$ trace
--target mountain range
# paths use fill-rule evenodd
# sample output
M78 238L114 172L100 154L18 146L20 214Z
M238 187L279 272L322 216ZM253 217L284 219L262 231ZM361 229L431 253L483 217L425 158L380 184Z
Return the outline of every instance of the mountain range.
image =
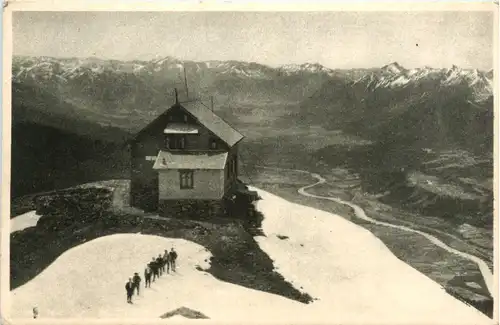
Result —
M190 97L206 99L213 95L216 110L233 116L233 120L237 121L242 107L252 106L264 111L280 106L287 110L283 117L290 127L307 127L319 125L327 129L338 129L378 143L378 156L394 162L394 168L406 167L419 159L405 159L401 152L411 152L411 157L418 158L422 149L461 148L492 157L493 131L493 72L474 69L428 67L408 69L395 62L379 68L347 69L331 69L316 63L294 64L272 67L253 62L227 61L214 61L198 62L168 57L147 61L122 61L93 58L16 57L12 60L13 128L18 136L16 144L20 149L13 149L13 158L44 154L45 144L36 144L44 135L25 135L43 127L51 128L49 134L61 132L91 140L87 148L100 148L81 156L86 159L108 147L109 143L121 143L173 103L173 87L180 89L181 100L186 97L184 78L185 71ZM33 162L26 165L34 169Z
M436 148L460 147L479 153L492 153L493 139L493 72L461 69L454 65L449 69L434 69L427 67L419 69L405 69L395 62L381 68L362 75L357 80L347 80L341 77L333 78L326 83L315 93L301 103L301 109L297 116L299 121L309 124L320 124L330 129L341 129L379 142L388 148L397 144L401 147Z
M396 108L401 96L406 103L436 91L454 92L456 88L466 88L468 94L465 100L472 105L484 106L493 96L493 71L481 71L474 69L463 69L453 66L449 69L435 69L427 67L415 69L406 69L395 62L381 68L344 70L327 68L319 64L285 65L275 68L256 63L233 61L218 61L196 62L169 57L148 61L134 61L126 62L93 58L82 59L76 58L63 59L47 57L14 57L12 70L14 89L19 85L35 88L35 92L49 93L64 105L71 105L89 119L104 125L124 127L124 116L147 120L164 109L173 98L173 88L177 87L182 92L185 88L183 72L185 68L190 95L203 98L214 95L217 107L247 102L258 103L276 102L291 103L302 103L319 115L325 113L318 106L327 109L348 92L358 107L381 103ZM133 131L137 122L125 126ZM342 110L350 110L347 105Z

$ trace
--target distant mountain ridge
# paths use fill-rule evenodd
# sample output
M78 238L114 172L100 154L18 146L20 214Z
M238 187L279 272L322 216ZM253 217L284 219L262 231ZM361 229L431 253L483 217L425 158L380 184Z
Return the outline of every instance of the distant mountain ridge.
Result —
M491 80L493 70L483 71L476 69L461 69L454 65L450 69L425 67L410 69L406 69L396 62L391 63L380 68L330 69L318 63L286 64L274 68L270 66L258 63L232 60L228 61L213 60L205 61L182 60L171 56L147 61L137 60L124 61L93 58L68 58L13 56L13 72L14 78L23 78L23 74L32 72L32 78L37 75L43 79L50 78L53 74L58 75L62 73L64 78L71 78L86 72L102 73L105 69L116 72L153 75L160 72L172 71L181 71L185 65L187 69L193 69L199 73L202 69L212 70L221 74L231 74L243 77L268 78L281 74L290 75L304 73L323 73L332 76L336 74L348 71L356 71L360 73L380 70L394 74L405 74L409 73L413 75L419 72L455 71L474 72L485 76Z
M452 87L458 85L465 85L473 90L472 102L483 102L493 95L493 71L486 72L475 69L463 69L453 66L449 69L424 67L415 69L407 69L395 62L379 68L367 69L331 69L316 63L290 64L275 68L253 62L229 61L214 61L198 62L178 59L170 56L148 61L129 61L107 60L95 58L63 58L14 56L12 70L13 82L39 87L47 90L63 100L69 100L78 106L78 101L91 99L93 104L103 100L107 110L135 110L131 105L142 105L141 109L154 110L159 104L154 98L164 96L160 100L171 99L173 86L184 91L184 67L187 75L189 90L194 94L202 96L211 94L235 101L248 99L285 100L301 102L330 83L342 83L349 87L357 87L361 84L371 91L381 87L395 90L425 83L435 86Z
M105 60L96 58L63 58L14 56L12 70L13 82L41 88L59 98L85 110L91 105L109 112L127 112L146 111L153 115L163 108L164 102L173 98L173 86L184 92L184 67L187 75L189 90L193 96L206 97L213 94L220 103L248 101L276 101L301 102L319 91L330 83L341 83L350 88L362 84L371 92L377 88L387 88L392 91L414 85L436 81L438 85L450 87L463 84L474 90L473 102L481 102L493 95L492 71L487 72L471 69L461 69L455 66L449 69L438 69L426 67L415 69L407 69L395 62L380 68L364 69L331 69L316 63L290 64L275 68L253 62L229 61L212 61L198 62L187 60L182 60L169 56L148 61L135 60L131 61Z
M320 124L330 129L340 129L393 146L398 143L401 148L407 148L415 145L420 149L426 147L463 147L469 150L487 153L492 152L493 126L493 81L491 72L483 72L476 69L466 70L453 66L449 69L435 69L427 67L416 69L406 69L395 62L376 70L372 71L351 82L338 78L334 78L325 84L314 94L302 102L299 115L303 123Z

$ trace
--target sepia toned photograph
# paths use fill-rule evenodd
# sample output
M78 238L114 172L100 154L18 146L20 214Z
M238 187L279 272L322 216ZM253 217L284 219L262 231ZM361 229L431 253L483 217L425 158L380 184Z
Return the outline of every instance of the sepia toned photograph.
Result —
M2 292L2 317L12 323L107 320L175 322L259 322L351 324L496 324L497 283L494 205L494 131L497 6L483 5L477 10L379 10L255 11L11 11L11 67L3 70L8 92L10 147L10 182L1 233L9 239L2 255L2 276L8 285Z

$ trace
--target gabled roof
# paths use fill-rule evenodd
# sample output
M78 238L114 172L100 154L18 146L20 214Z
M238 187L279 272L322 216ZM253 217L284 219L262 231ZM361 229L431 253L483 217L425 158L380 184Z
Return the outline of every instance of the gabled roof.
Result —
M203 125L207 128L222 140L231 147L243 139L243 135L233 128L226 122L200 101L194 101L190 102L187 102L179 104L184 108L191 114Z
M232 127L225 121L200 101L196 100L196 101L185 102L178 104L179 106L183 108L204 126L223 141L231 148L245 137ZM165 122L165 128L167 121L163 122L161 119L165 117L169 110L177 106L173 105L146 126L135 135L134 139L136 138L146 130L154 127L158 127Z
M153 169L204 169L223 170L225 167L228 156L228 152L212 152L198 153L194 152L192 153L180 152L178 153L174 152L160 151L153 166Z

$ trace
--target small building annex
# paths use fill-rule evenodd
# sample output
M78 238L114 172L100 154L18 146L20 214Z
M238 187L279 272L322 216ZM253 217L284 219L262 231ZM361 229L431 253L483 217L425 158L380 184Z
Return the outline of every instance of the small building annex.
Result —
M176 91L175 103L162 114L135 135L131 142L131 172L130 205L146 211L158 211L161 215L197 214L206 212L209 216L222 214L227 201L238 186L238 144L245 137L199 100L179 102Z

